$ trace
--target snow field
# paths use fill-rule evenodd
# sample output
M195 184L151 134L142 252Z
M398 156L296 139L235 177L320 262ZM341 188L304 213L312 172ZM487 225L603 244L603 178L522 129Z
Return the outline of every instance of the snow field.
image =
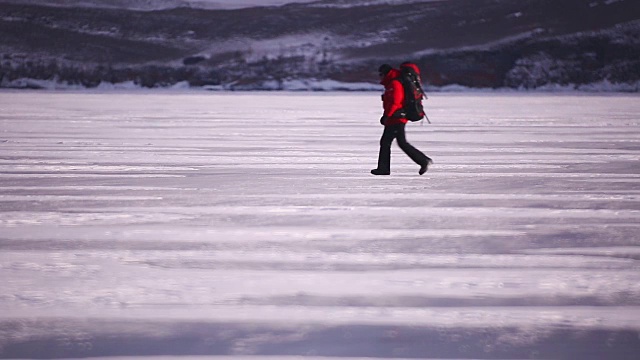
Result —
M394 144L391 177L373 177L368 171L375 166L381 131L379 93L223 93L156 91L123 92L1 92L0 101L0 358L131 357L217 355L225 359L410 358L633 358L639 349L640 315L639 229L640 207L640 141L638 96L562 94L436 94L426 102L432 124L409 123L408 140L436 161L427 174L418 177L417 167Z

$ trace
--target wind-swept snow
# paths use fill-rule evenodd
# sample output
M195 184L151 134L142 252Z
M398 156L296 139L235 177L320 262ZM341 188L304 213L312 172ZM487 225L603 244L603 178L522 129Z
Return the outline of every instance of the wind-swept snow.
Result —
M2 92L0 103L0 358L141 357L145 356L216 355L225 360L395 358L500 358L635 359L640 348L640 121L638 96L566 94L434 94L426 103L431 124L409 123L408 140L436 161L427 174L418 176L418 168L394 144L391 177L374 177L368 171L375 166L380 133L378 93L222 93L163 91L95 92Z

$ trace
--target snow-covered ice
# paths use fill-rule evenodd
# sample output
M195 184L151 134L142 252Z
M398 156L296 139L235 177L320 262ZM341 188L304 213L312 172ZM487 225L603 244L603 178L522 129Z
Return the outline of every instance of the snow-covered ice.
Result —
M636 359L640 348L640 105L638 95L530 94L435 94L426 102L431 124L409 123L408 140L436 161L425 176L394 144L391 177L374 177L368 171L375 166L381 129L379 93L244 93L141 91L47 92L0 92L0 358L148 357L211 356L218 360L412 358L473 358Z

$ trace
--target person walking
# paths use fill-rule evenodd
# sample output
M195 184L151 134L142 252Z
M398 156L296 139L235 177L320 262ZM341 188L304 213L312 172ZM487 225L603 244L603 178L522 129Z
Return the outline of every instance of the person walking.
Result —
M383 114L379 121L384 126L384 130L380 140L380 147L378 159L378 164L376 169L371 170L371 174L376 175L390 175L390 166L391 144L395 138L399 146L416 164L420 165L419 175L423 175L428 169L429 165L433 163L432 159L406 141L405 126L408 121L403 113L404 91L403 87L398 78L401 72L387 64L383 64L379 68L380 83L384 86L385 90L382 96L383 108Z

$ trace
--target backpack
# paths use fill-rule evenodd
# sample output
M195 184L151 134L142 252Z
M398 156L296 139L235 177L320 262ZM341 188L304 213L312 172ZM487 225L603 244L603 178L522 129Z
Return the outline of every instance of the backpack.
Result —
M422 103L422 99L427 97L421 85L420 70L416 64L408 62L405 62L400 65L400 75L399 80L403 87L405 96L404 97L403 111L407 119L411 121L418 121L423 119L426 115Z

